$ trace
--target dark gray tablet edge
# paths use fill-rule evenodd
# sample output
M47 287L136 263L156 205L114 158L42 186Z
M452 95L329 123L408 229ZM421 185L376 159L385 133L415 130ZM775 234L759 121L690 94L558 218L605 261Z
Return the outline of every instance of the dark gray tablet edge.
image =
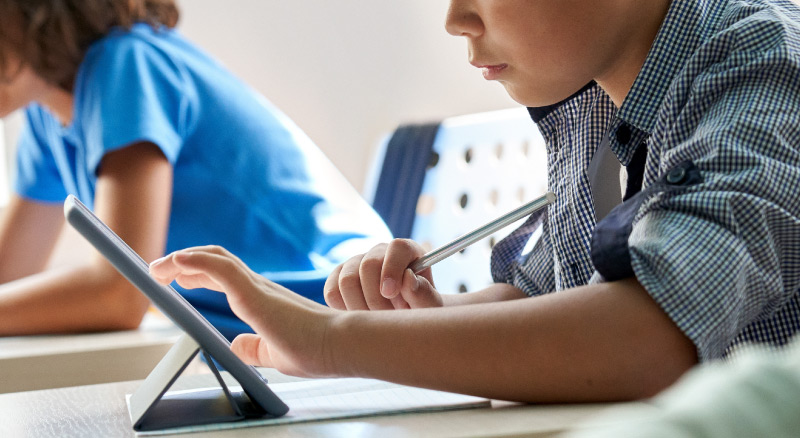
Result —
M65 216L69 224L85 238L126 278L151 300L153 304L196 342L200 348L212 357L237 380L252 401L257 404L270 416L278 417L287 413L290 408L270 390L263 378L253 367L244 363L231 352L229 342L189 303L173 287L161 285L150 276L148 264L83 204L71 194L66 200L64 206Z

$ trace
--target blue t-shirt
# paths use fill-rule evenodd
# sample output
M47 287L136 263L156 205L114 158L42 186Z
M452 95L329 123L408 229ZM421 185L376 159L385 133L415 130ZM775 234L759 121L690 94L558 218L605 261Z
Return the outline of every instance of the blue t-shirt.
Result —
M312 299L322 302L322 287L329 272L347 258L391 237L384 223L304 133L272 105L174 30L156 29L140 23L129 31L117 29L91 46L77 74L74 90L74 116L72 124L64 128L49 111L35 104L26 109L27 122L18 147L15 189L24 198L45 202L61 202L71 193L87 205L93 206L98 167L105 153L139 142L151 142L158 146L174 168L174 184L166 252L198 245L219 244L237 255L253 270ZM181 290L182 294L228 337L250 329L233 315L222 293Z

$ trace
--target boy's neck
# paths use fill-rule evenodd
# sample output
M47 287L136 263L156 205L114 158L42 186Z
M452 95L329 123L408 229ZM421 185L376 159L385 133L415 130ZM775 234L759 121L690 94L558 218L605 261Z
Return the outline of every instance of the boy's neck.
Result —
M672 0L653 1L641 2L641 14L637 19L638 25L634 26L631 33L630 44L620 48L619 55L610 66L595 79L609 96L617 107L621 107L643 65L659 30L665 18Z

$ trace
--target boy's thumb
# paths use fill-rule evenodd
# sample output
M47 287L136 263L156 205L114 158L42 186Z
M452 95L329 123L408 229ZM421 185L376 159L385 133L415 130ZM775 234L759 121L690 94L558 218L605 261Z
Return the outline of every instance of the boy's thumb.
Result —
M403 283L401 289L401 295L408 305L412 308L441 307L442 303L441 296L428 279L420 275L416 275L411 269L407 269L404 273Z

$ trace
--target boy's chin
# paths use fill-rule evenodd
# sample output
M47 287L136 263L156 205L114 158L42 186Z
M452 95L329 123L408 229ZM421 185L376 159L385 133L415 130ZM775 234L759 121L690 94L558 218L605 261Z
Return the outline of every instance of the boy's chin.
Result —
M568 95L560 99L553 96L547 95L550 93L536 93L529 90L523 91L507 85L505 87L508 94L512 99L518 103L527 107L542 107L555 104L565 99Z
M563 101L573 95L577 90L561 90L556 87L545 89L539 89L527 88L521 89L510 84L504 83L505 88L509 96L515 101L527 107L543 107L553 105Z

